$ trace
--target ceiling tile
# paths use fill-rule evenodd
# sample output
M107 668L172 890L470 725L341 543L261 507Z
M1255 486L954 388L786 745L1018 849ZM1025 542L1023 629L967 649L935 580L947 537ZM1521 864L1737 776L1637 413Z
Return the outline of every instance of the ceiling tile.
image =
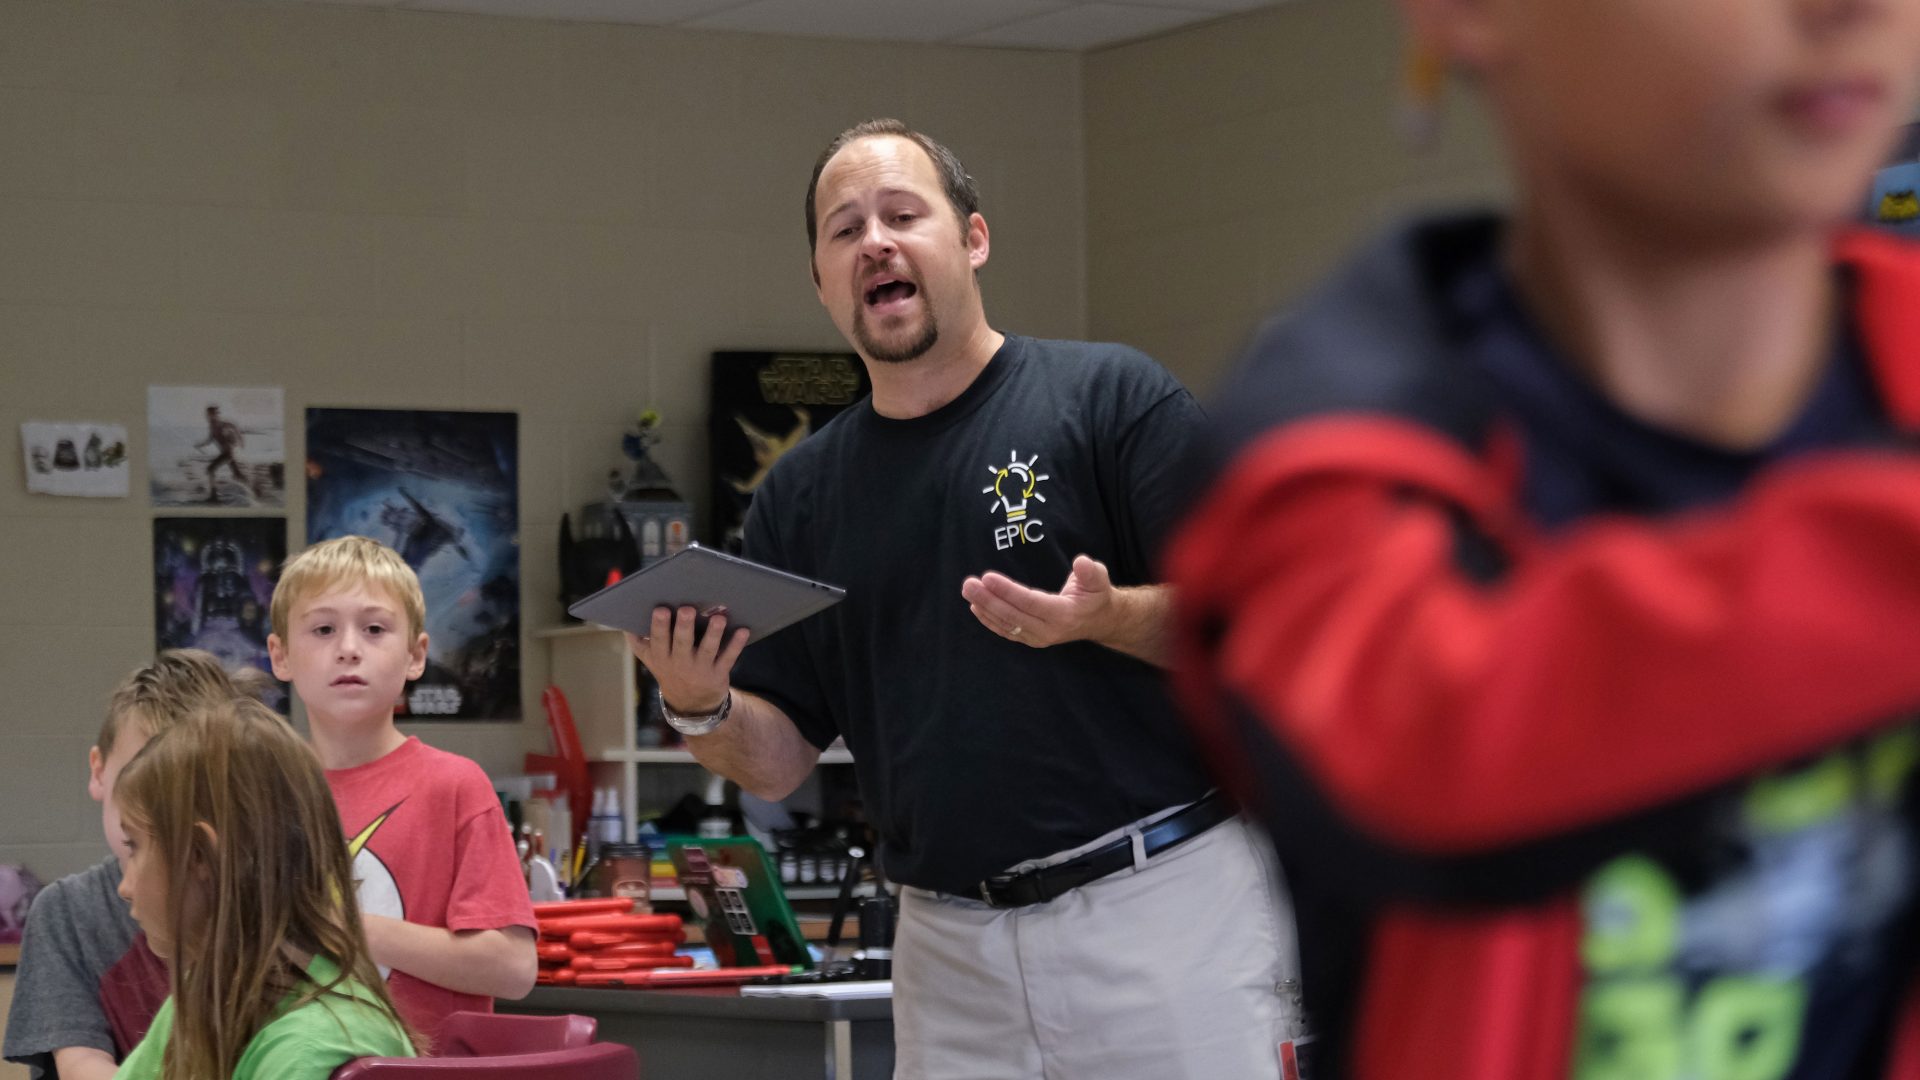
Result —
M1124 0L1117 0L1116 6L1140 6L1166 8L1179 8L1218 14L1242 12L1264 7L1278 6L1285 0L1145 0L1137 5Z
M741 5L742 0L398 0L400 6L410 9L557 20L656 25L668 25Z
M940 42L1008 23L1062 10L1067 5L1059 0L859 0L758 0L708 17L691 20L681 25L694 28L861 40Z
M1180 26L1213 18L1213 13L1196 10L1101 3L1086 3L1045 15L1014 22L954 39L955 44L1079 51L1155 35Z
M549 20L682 26L687 28L848 40L937 43L1061 50L1085 50L1150 36L1220 15L1276 5L1285 0L870 0L278 0L369 7L387 7Z

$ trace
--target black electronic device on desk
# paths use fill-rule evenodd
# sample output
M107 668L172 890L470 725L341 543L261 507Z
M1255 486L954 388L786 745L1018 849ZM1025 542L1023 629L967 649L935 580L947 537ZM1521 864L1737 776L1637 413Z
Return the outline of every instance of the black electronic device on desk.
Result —
M724 612L730 629L746 627L756 641L837 603L846 596L844 589L693 544L568 607L570 615L643 636L651 632L653 611L658 607L693 607L702 620Z

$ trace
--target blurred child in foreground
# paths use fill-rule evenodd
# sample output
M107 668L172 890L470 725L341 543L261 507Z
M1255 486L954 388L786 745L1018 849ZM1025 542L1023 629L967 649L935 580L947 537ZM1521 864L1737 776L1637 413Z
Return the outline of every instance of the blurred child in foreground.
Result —
M1211 413L1218 422L1197 508L1169 554L1179 610L1183 692L1216 765L1270 827L1296 893L1307 994L1323 1038L1320 1077L1825 1079L1920 1075L1920 1015L1912 947L1920 863L1912 801L1920 670L1920 253L1846 226L1916 96L1920 1L1903 0L1402 0L1415 40L1481 90L1505 137L1517 199L1509 214L1423 220L1381 240L1295 312L1265 327Z

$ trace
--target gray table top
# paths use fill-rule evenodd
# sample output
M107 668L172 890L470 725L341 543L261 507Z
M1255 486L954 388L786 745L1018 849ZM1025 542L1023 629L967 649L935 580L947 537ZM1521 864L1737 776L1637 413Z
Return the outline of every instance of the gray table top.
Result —
M692 987L669 989L589 988L542 986L519 1001L498 1000L495 1007L503 1012L573 1012L585 1015L618 1014L644 1014L732 1019L808 1022L890 1020L892 1016L891 998L828 999L798 996L768 997L742 997L736 987Z

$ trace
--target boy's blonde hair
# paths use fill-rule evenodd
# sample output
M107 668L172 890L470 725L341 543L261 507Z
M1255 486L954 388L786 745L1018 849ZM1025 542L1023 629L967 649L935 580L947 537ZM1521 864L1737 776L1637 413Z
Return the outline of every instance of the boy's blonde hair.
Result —
M96 744L103 758L110 755L117 737L128 723L137 723L151 737L201 708L239 697L262 698L274 684L271 678L254 667L232 674L211 653L192 648L161 651L152 662L133 671L113 693Z
M286 562L271 599L270 615L273 632L286 642L292 607L301 599L343 586L363 586L384 590L400 603L408 621L408 640L412 640L424 630L425 601L417 575L392 547L363 536L351 535L317 543Z
M251 1039L294 998L293 1007L315 999L360 996L406 1031L365 944L348 853L337 811L317 757L284 720L255 700L232 698L200 709L157 734L127 766L114 792L125 824L139 836L166 877L166 918L175 941L169 981L176 1016L161 1068L164 1077L228 1077ZM292 959L301 953L331 958L341 973L328 983L317 982Z

